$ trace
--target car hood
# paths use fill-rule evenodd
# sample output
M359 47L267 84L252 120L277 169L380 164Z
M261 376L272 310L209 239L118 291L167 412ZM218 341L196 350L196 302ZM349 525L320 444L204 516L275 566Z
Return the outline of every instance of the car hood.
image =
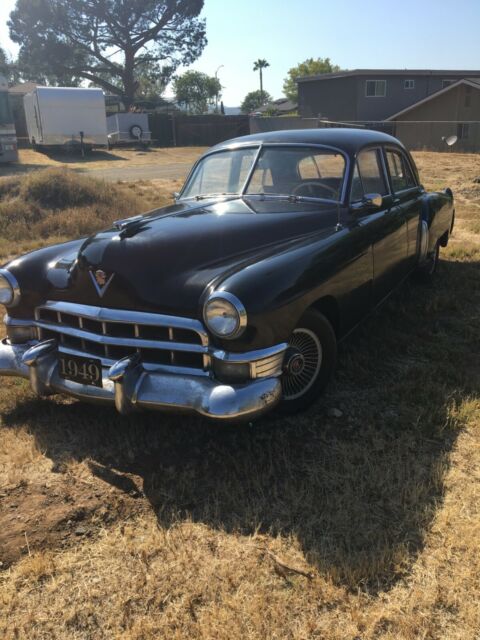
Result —
M227 200L176 204L124 222L116 227L93 235L72 251L50 267L48 272L49 290L44 296L52 300L61 300L106 307L155 311L167 314L197 316L203 292L211 286L219 286L222 280L251 263L284 250L293 244L304 241L313 235L330 235L334 230L338 214L337 207L322 203L292 202L271 199L246 201L240 198Z

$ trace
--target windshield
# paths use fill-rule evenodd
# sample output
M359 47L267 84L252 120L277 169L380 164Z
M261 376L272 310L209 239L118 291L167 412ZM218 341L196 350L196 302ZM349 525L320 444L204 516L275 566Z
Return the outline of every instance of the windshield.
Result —
M198 197L205 195L214 195L237 194L241 193L252 166L258 150L257 148L245 148L211 154L199 162L187 183L182 194L182 198Z
M317 147L273 146L264 145L258 155L258 148L241 148L213 153L200 161L187 182L182 193L182 198L234 195L311 198L340 201L345 171L345 160L342 155L326 148Z

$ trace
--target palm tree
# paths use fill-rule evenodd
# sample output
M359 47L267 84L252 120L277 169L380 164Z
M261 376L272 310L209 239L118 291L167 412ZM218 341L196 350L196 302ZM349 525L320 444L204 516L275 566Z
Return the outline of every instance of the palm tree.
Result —
M263 99L263 69L264 69L270 66L266 59L258 59L258 60L254 62L254 65L253 70L255 71L259 71L260 77L260 91Z

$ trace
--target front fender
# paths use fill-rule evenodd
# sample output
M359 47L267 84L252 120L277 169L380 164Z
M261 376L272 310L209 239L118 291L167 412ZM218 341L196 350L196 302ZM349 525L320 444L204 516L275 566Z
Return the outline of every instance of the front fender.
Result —
M217 289L231 292L241 300L247 310L248 324L245 333L237 340L228 342L228 349L235 351L260 348L288 340L299 319L312 304L323 297L347 298L351 294L352 283L345 274L349 264L353 266L351 245L348 229L340 229L326 239L293 248L261 260L236 273L225 279ZM222 347L227 349L227 342L223 342Z
M85 239L80 239L64 243L54 245L28 253L7 263L4 267L13 274L19 284L21 295L20 303L16 306L9 310L9 316L17 318L33 318L34 308L48 298L48 293L52 288L61 285L61 278L65 278L70 258L73 260ZM62 263L62 258L67 260Z

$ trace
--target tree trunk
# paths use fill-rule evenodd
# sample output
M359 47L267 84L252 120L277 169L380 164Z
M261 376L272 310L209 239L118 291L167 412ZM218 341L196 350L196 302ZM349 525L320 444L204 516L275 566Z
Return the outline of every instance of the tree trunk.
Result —
M137 83L135 82L134 71L134 63L135 55L133 51L129 49L125 49L125 62L122 76L124 90L122 98L127 111L129 110L134 101L137 88Z
M260 68L260 91L262 102L263 100L263 95L264 97L263 88L263 77L262 68Z

